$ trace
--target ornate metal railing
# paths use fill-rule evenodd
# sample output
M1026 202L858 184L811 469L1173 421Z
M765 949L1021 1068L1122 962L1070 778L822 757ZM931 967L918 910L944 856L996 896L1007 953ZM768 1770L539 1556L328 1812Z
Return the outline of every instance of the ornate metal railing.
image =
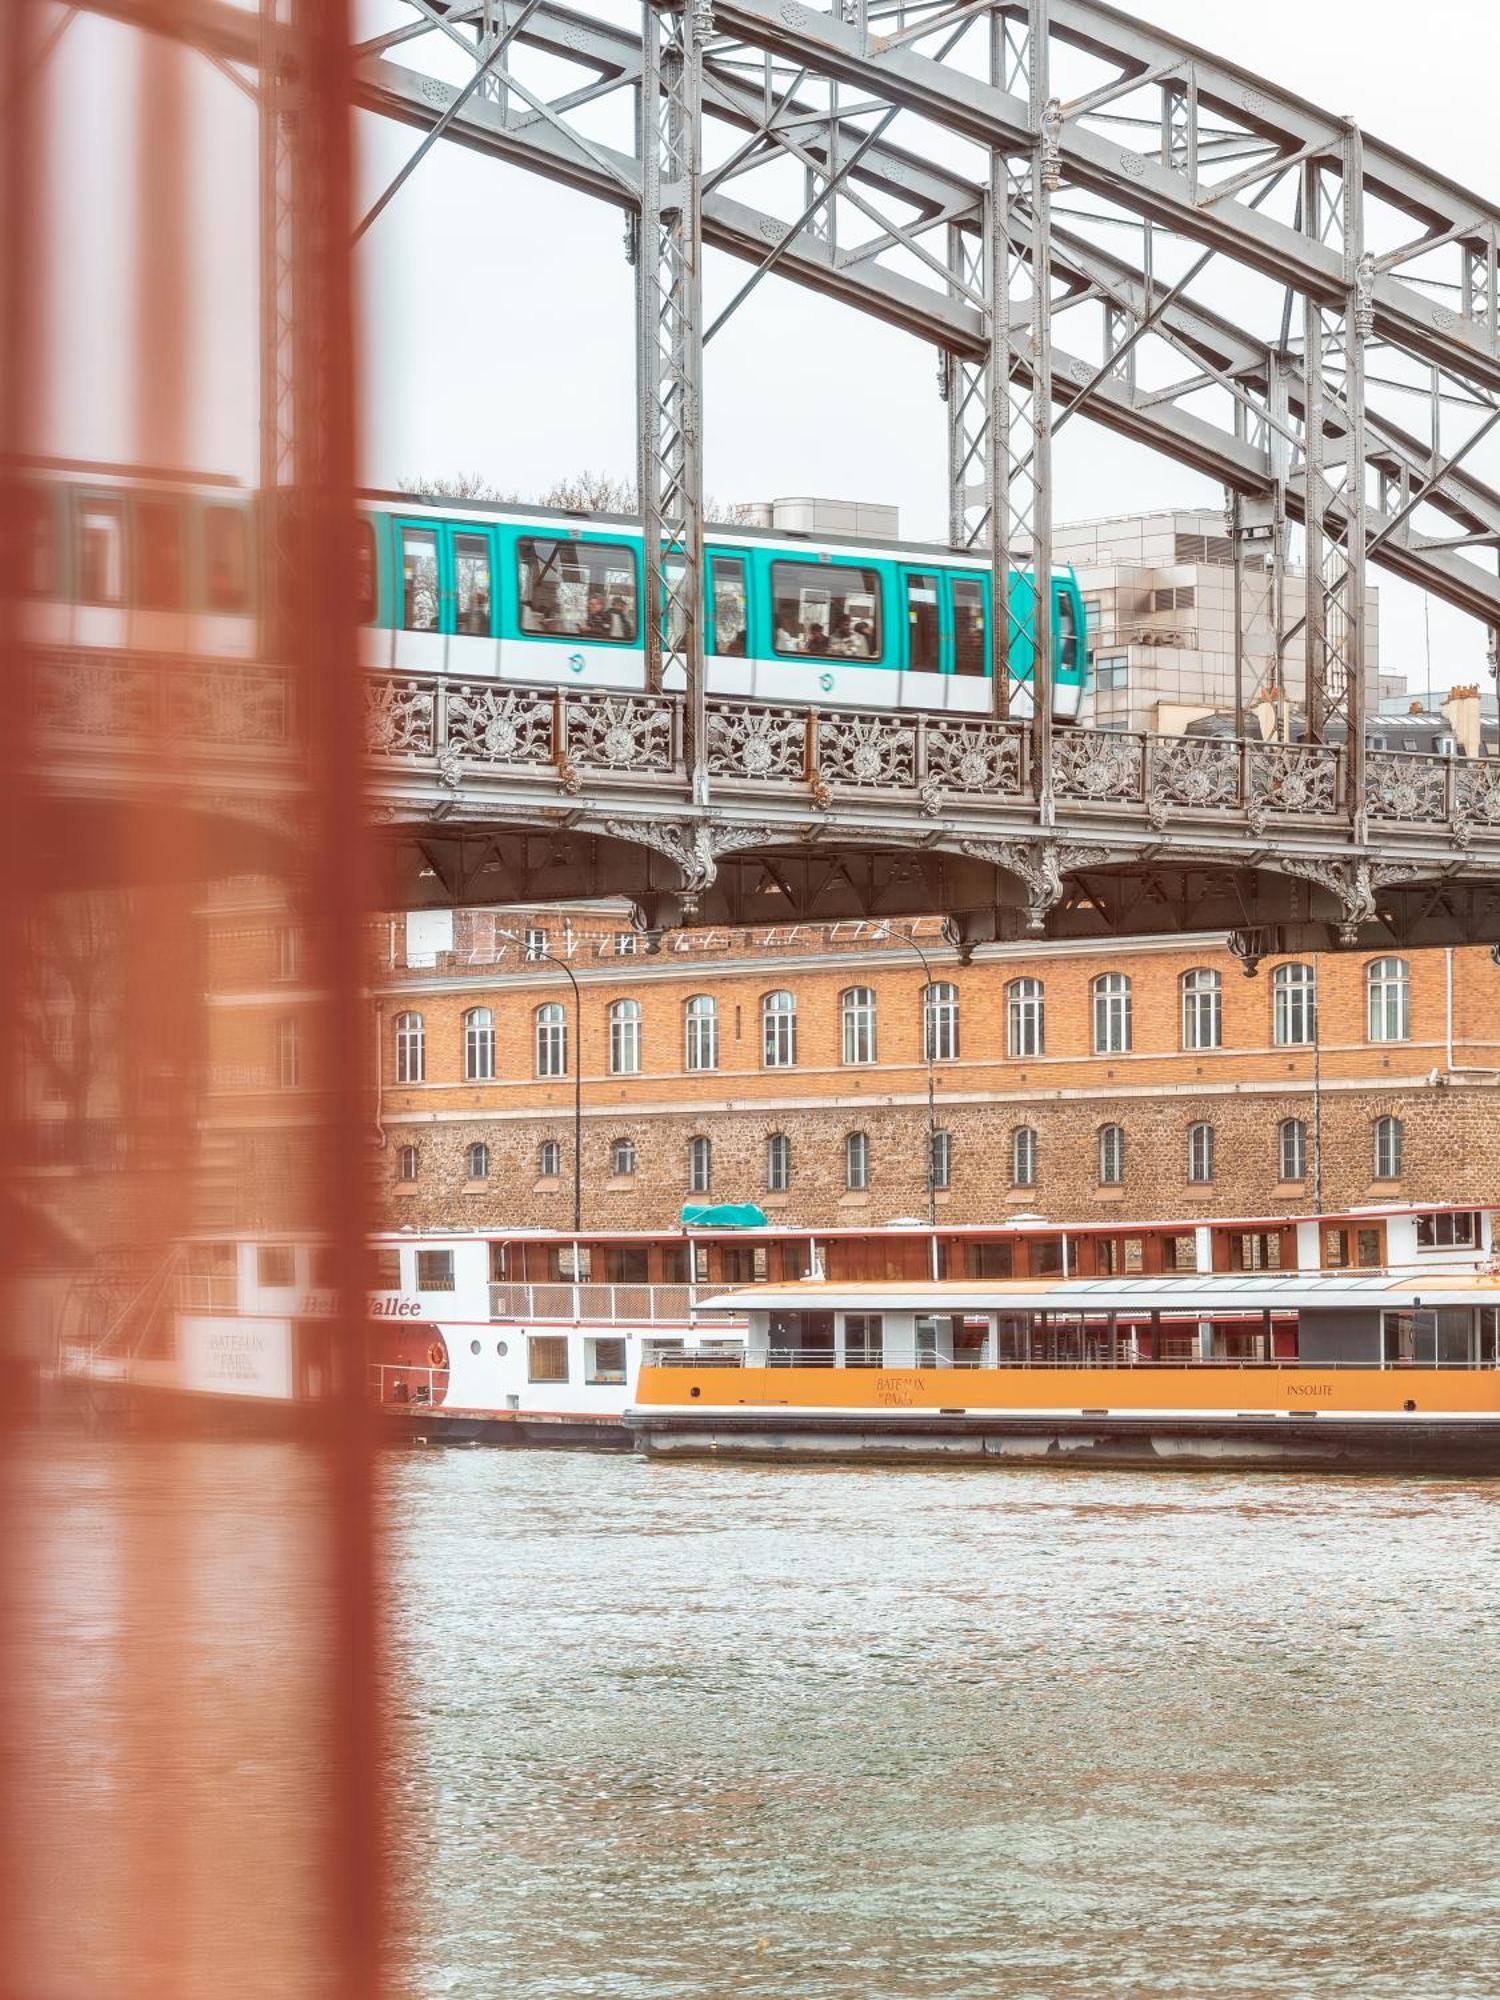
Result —
M91 740L127 756L167 752L174 743L221 748L238 754L283 751L294 742L296 725L291 677L287 669L254 661L142 655L103 649L63 649L36 653L31 659L32 717L39 740L60 739L81 745Z

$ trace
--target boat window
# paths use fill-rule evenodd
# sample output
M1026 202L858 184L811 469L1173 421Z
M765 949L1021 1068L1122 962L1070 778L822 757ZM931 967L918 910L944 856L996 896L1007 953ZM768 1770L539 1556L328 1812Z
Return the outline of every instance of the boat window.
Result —
M247 610L249 593L249 569L245 515L237 508L214 505L204 509L203 522L204 597L208 609L215 613L238 614Z
M636 557L633 550L624 544L546 540L523 538L517 544L520 622L523 633L582 638L593 644L630 643L636 639L637 619Z
M1013 1242L1011 1241L974 1242L968 1246L969 1274L977 1278L1009 1278L1013 1276L1014 1250Z
M378 612L378 581L375 526L370 520L360 519L356 525L355 564L356 594L356 618L361 624L374 622Z
M116 501L91 500L83 503L79 512L78 541L79 600L85 605L119 605L123 599L124 568L122 510Z
M845 1349L845 1365L851 1367L881 1367L883 1363L883 1315L845 1314L844 1319Z
M437 536L435 531L403 529L401 533L403 596L402 625L407 630L436 632L439 628L439 581Z
M1384 1263L1383 1231L1378 1227L1358 1229L1356 1240L1358 1265L1363 1268L1380 1268Z
M569 1381L568 1360L568 1341L566 1336L533 1335L528 1337L528 1379L530 1383L555 1384Z
M987 676L989 667L983 584L978 578L956 577L952 581L954 670L957 675Z
M603 1260L603 1276L606 1283L618 1285L624 1284L645 1285L649 1278L649 1256L646 1247L637 1245L613 1245L604 1247ZM633 1146L633 1140L623 1142Z
M719 655L742 658L747 653L747 595L744 559L736 557L715 556L711 560L711 595L714 626L712 650Z
M281 1289L291 1287L295 1280L294 1255L292 1245L260 1245L257 1250L257 1285L263 1289Z
M1325 1268L1345 1268L1349 1261L1348 1231L1341 1228L1329 1227L1324 1229L1322 1239L1322 1263Z
M938 579L935 573L913 573L906 576L906 592L908 639L907 665L911 671L935 673L940 672L940 628L938 602Z
M1169 1267L1175 1272L1195 1272L1197 1267L1196 1238L1192 1233L1182 1233L1168 1239Z
M1277 1270L1281 1268L1281 1239L1279 1230L1262 1232L1235 1232L1230 1239L1230 1264L1232 1269L1242 1271Z
M454 1256L452 1250L433 1250L419 1249L416 1254L416 1290L450 1292L454 1290Z
M1060 1275L1064 1267L1063 1239L1058 1237L1042 1237L1033 1239L1030 1244L1031 1274L1035 1276Z
M591 1384L624 1384L626 1380L626 1340L620 1337L608 1336L585 1339L585 1369L586 1381Z
M378 1248L373 1252L372 1288L379 1290L399 1290L401 1286L400 1251L395 1248Z
M456 608L456 632L472 636L489 636L491 632L491 569L488 537L480 534L456 534L453 541Z
M771 568L774 615L774 649L777 654L835 658L871 659L881 657L880 580L877 570L841 563L824 564L777 562Z
M1476 1211L1420 1214L1416 1217L1416 1241L1418 1249L1473 1248L1479 1241L1479 1219Z

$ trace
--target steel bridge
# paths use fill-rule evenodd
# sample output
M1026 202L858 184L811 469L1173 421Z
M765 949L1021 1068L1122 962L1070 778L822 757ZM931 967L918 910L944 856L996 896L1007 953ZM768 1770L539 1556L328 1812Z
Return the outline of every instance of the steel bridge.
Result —
M944 909L962 943L1025 932L1085 936L1223 926L1250 961L1281 945L1500 941L1500 763L1400 755L1366 746L1365 575L1377 563L1463 610L1500 633L1500 490L1486 478L1500 426L1500 206L1269 82L1096 0L646 0L637 14L527 0L408 0L408 21L346 51L351 100L419 133L411 157L353 232L356 242L435 144L464 145L620 207L635 275L639 474L650 604L646 693L535 689L428 676L373 676L368 687L370 788L389 857L385 894L406 903L629 895L646 925ZM1049 606L1038 598L1039 695L1028 715L1010 713L1009 616L992 619L994 715L978 718L799 710L706 695L703 654L703 354L731 314L768 276L803 285L932 343L947 433L949 541L989 568L997 608L1014 569L1051 566L1054 435L1080 415L1220 481L1238 582L1250 564L1271 577L1278 674L1295 657L1307 692L1307 743L1101 735L1053 723L1047 684ZM186 39L258 96L262 147L262 483L297 487L298 212L317 197L305 109L310 0L261 0L259 15L209 0L91 0L92 10ZM64 655L40 663L49 736L84 764L159 666ZM701 298L706 247L741 260L744 282L710 325ZM277 697L275 655L243 673L271 727L295 732L295 702ZM1293 527L1308 580L1304 615L1283 610ZM1256 698L1240 634L1237 710ZM193 713L235 712L218 667L214 695Z

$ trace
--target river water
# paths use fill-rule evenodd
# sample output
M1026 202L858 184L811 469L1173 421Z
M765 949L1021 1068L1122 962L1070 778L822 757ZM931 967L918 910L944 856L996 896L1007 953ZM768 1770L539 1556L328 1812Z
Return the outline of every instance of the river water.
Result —
M1072 2000L1109 1995L1457 2000L1500 1993L1500 1484L1031 1469L746 1467L523 1452L395 1452L383 1458L393 1674L392 1791L398 1990L419 2000L756 2000ZM298 1446L168 1446L68 1443L37 1458L9 1524L38 1554L29 1616L48 1671L29 1703L27 1752L36 1776L29 1853L37 1994L300 1999L319 1990L307 1973L319 1774L293 1724L327 1689L316 1467Z

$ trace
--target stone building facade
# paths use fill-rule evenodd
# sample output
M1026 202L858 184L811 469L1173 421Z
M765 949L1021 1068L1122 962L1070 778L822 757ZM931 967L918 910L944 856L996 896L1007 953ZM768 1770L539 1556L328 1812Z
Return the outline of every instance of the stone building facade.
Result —
M608 911L459 914L439 944L418 924L413 951L400 918L385 926L373 1001L381 1083L376 1108L381 1196L398 1227L567 1225L571 1212L575 1080L581 1082L583 1222L588 1231L671 1227L686 1200L752 1201L789 1226L876 1225L927 1218L929 1034L939 1222L984 1223L1033 1212L1053 1221L1294 1214L1379 1202L1491 1200L1500 1182L1500 971L1483 949L1267 962L1251 981L1213 938L1132 945L1115 951L1057 945L992 947L961 967L934 920L886 937L869 925L670 935L656 953Z

